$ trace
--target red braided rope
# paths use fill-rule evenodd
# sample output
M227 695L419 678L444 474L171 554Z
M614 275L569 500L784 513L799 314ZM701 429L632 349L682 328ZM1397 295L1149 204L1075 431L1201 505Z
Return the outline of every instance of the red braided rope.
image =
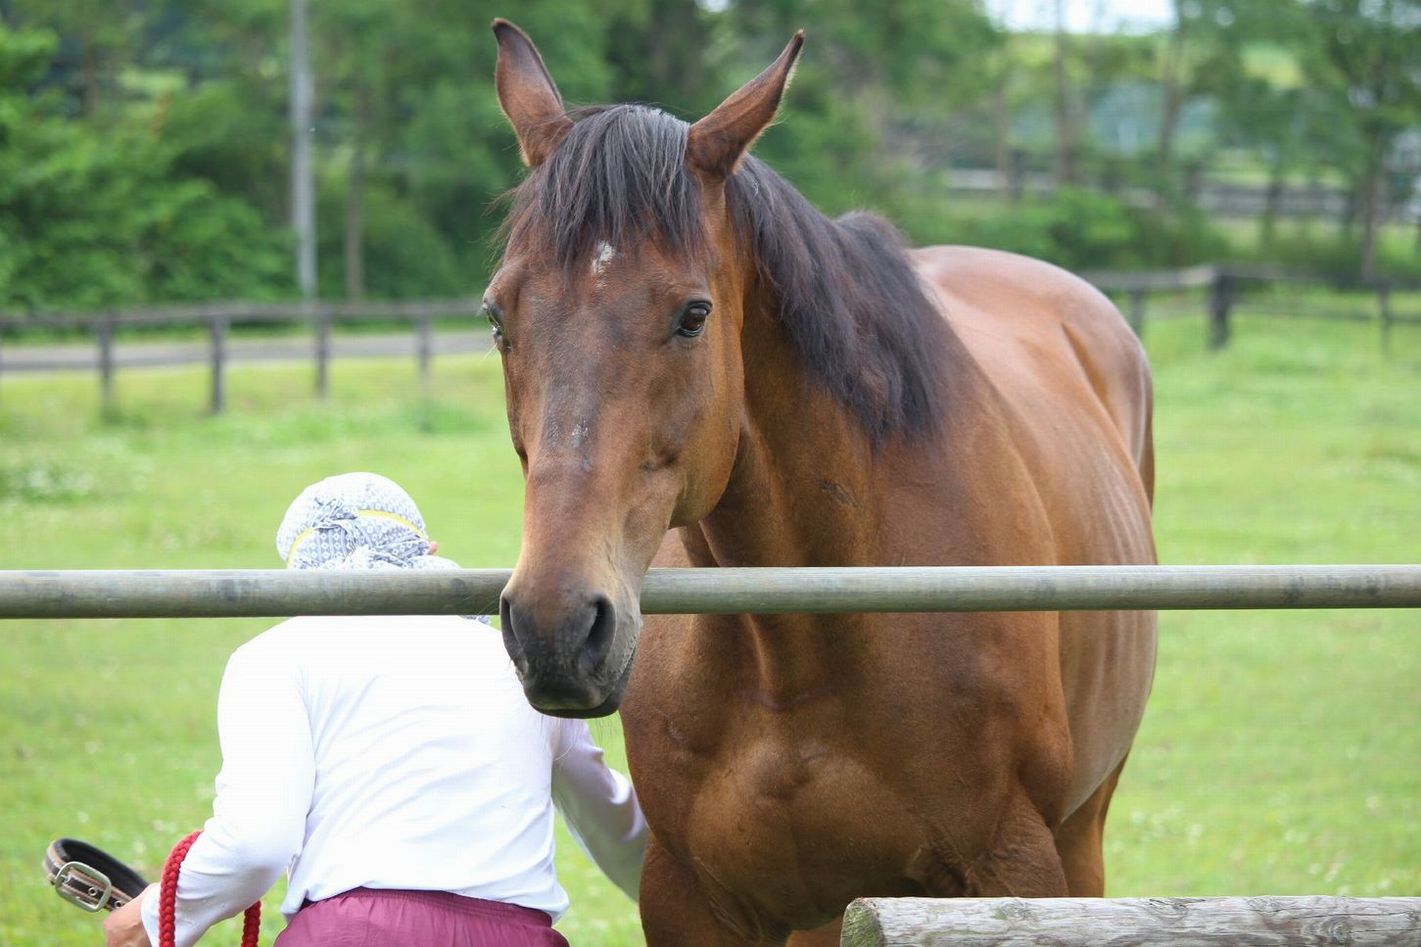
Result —
M201 833L196 831L183 838L168 855L162 872L158 913L159 931L159 947L175 947L176 913L176 897L178 878L182 862L195 841ZM258 947L258 937L260 925L260 900L247 908L244 917L241 947Z

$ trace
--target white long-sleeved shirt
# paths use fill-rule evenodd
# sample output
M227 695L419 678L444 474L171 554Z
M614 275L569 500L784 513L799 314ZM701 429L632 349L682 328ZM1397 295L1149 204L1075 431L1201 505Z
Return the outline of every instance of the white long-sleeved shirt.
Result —
M176 944L190 946L213 924L256 902L286 869L290 869L283 913L356 887L444 891L543 910L557 920L569 902L555 875L553 804L562 811L574 836L613 882L636 899L647 828L629 780L607 767L584 722L542 716L528 705L497 630L481 622L452 616L296 617L239 647L227 664L218 700L218 725L223 759L212 816L184 861L178 885ZM151 941L157 943L157 897L148 897L141 913Z

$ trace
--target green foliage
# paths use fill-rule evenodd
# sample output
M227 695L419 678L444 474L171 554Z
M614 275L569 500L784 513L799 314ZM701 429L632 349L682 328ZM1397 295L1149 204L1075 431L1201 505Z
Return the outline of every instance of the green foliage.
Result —
M987 215L954 221L950 215L937 229L952 231L937 238L1008 250L1044 259L1070 269L1125 269L1167 265L1188 265L1213 259L1226 245L1222 237L1210 229L1202 215L1185 208L1157 210L1133 207L1113 196L1077 188L1063 188L1048 199L1001 209Z
M210 181L171 175L172 153L145 128L127 128L101 133L88 124L55 115L50 98L0 93L0 277L0 309L85 309L157 300L269 296L285 290L287 262L284 236L267 228L254 207L223 194ZM52 37L0 28L0 71L33 81L37 62L52 45Z
M1163 210L1131 209L1130 215L1135 227L1135 243L1132 252L1122 248L1120 261L1107 265L1120 267L1181 266L1229 259L1230 250L1225 236L1212 225L1204 213L1193 206L1180 201ZM1080 267L1106 265L1083 262Z
M1332 228L1309 227L1295 229L1255 245L1241 240L1232 244L1230 257L1238 260L1277 265L1300 272L1315 273L1342 281L1355 280L1360 249L1359 236ZM1376 277L1421 280L1421 254L1417 253L1415 231L1410 228L1398 228L1391 232L1382 232L1377 254Z
M172 157L169 175L206 179L224 194L236 197L256 208L267 222L282 221L287 213L290 171L288 163L289 133L284 84L245 75L208 81L195 88L157 103L151 126Z
M1364 233L1373 234L1379 206L1405 200L1416 170L1385 162L1407 130L1421 126L1414 0L1192 0L1173 4L1175 25L1144 36L1005 34L974 0L735 0L547 0L510 10L497 0L309 2L310 49L315 75L321 294L346 292L347 247L363 247L363 291L373 296L426 296L465 290L485 277L498 213L490 205L524 173L494 93L491 17L512 14L535 39L569 106L628 100L652 102L693 121L762 69L798 28L808 42L778 124L757 143L757 152L829 214L866 206L891 216L915 241L968 240L1040 255L1072 267L1162 266L1199 260L1224 248L1212 228L1183 205L1190 171L1227 148L1259 182L1318 174L1379 199L1353 202ZM112 10L104 0L0 0L0 286L0 308L96 307L170 300L290 295L287 0L153 0ZM957 164L1008 166L1019 152L1032 172L1053 169L1057 110L1073 122L1078 177L1116 197L1066 189L1050 200L964 214L934 192L935 181ZM1379 272L1408 265L1384 246L1377 250ZM1159 213L1136 207L1139 188L1152 194ZM1332 248L1320 247L1319 266L1340 262ZM1304 256L1307 244L1282 242L1281 251ZM1369 258L1369 238L1348 251ZM1059 76L1068 88L1056 107Z
M0 289L0 309L84 309L159 300L273 296L287 285L287 253L285 237L268 229L254 208L200 179L172 179L165 175L168 158L163 148L144 134L101 139L85 127L51 122L30 115L12 123L0 116L0 129L11 146L0 152L0 269L7 277Z
M28 89L42 77L58 46L59 37L49 30L33 30L11 31L0 20L0 90Z
M465 272L453 248L412 202L399 196L387 185L373 184L366 187L364 237L367 292L379 298L458 296L476 293L482 274L481 265ZM345 180L325 181L318 205L318 246L319 280L325 296L339 296L343 283L344 245L343 221Z

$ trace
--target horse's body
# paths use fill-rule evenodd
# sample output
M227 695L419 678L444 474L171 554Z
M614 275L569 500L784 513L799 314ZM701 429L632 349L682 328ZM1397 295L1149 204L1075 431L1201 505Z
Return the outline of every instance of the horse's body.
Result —
M622 712L633 774L656 835L644 882L649 936L674 944L687 917L717 918L736 931L727 942L753 942L831 921L853 896L1098 896L1104 893L1099 834L1107 801L1143 710L1155 658L1152 614L1074 612L958 615L722 616L649 617ZM1133 337L1107 301L1075 278L1031 260L967 248L936 248L915 254L921 273L935 284L952 329L963 344L942 371L952 380L951 420L938 439L873 455L830 398L796 401L782 390L794 382L791 355L766 331L746 372L751 422L764 436L738 466L722 503L710 517L667 540L659 566L1140 563L1154 561L1145 488L1150 462L1148 374Z
M653 552L662 566L981 565L1153 562L1149 374L1138 344L1110 303L1080 280L1045 264L993 251L941 247L904 254L881 225L861 216L830 223L743 151L772 116L798 46L687 133L685 126L646 110L608 110L573 125L526 38L500 24L500 97L535 173L520 192L504 266L489 289L506 367L511 431L528 475L523 552L504 601L504 634L532 702L552 712L596 715L621 705L632 772L652 829L640 903L651 944L781 943L790 932L831 926L850 898L869 895L1101 895L1100 837L1107 804L1143 710L1154 662L1154 616L1141 613L665 617L649 620L636 657L635 595Z

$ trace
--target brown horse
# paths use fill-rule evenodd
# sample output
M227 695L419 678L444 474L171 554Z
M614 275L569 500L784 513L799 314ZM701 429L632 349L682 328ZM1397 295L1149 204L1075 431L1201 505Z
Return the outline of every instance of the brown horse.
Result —
M854 896L1101 895L1103 818L1149 691L1156 646L1152 613L772 616L707 616L640 621L639 590L647 567L1048 564L1152 563L1150 377L1140 347L1111 303L1079 279L1040 262L989 250L949 247L905 251L890 225L863 214L828 220L746 150L772 120L802 43L798 35L769 68L692 126L648 107L626 105L568 113L534 45L512 25L498 20L497 91L531 172L513 196L504 257L485 300L504 365L510 433L527 478L521 557L502 600L503 635L532 705L551 713L589 717L621 708L630 762L652 831L640 896L645 935L651 944L763 944L828 942Z

